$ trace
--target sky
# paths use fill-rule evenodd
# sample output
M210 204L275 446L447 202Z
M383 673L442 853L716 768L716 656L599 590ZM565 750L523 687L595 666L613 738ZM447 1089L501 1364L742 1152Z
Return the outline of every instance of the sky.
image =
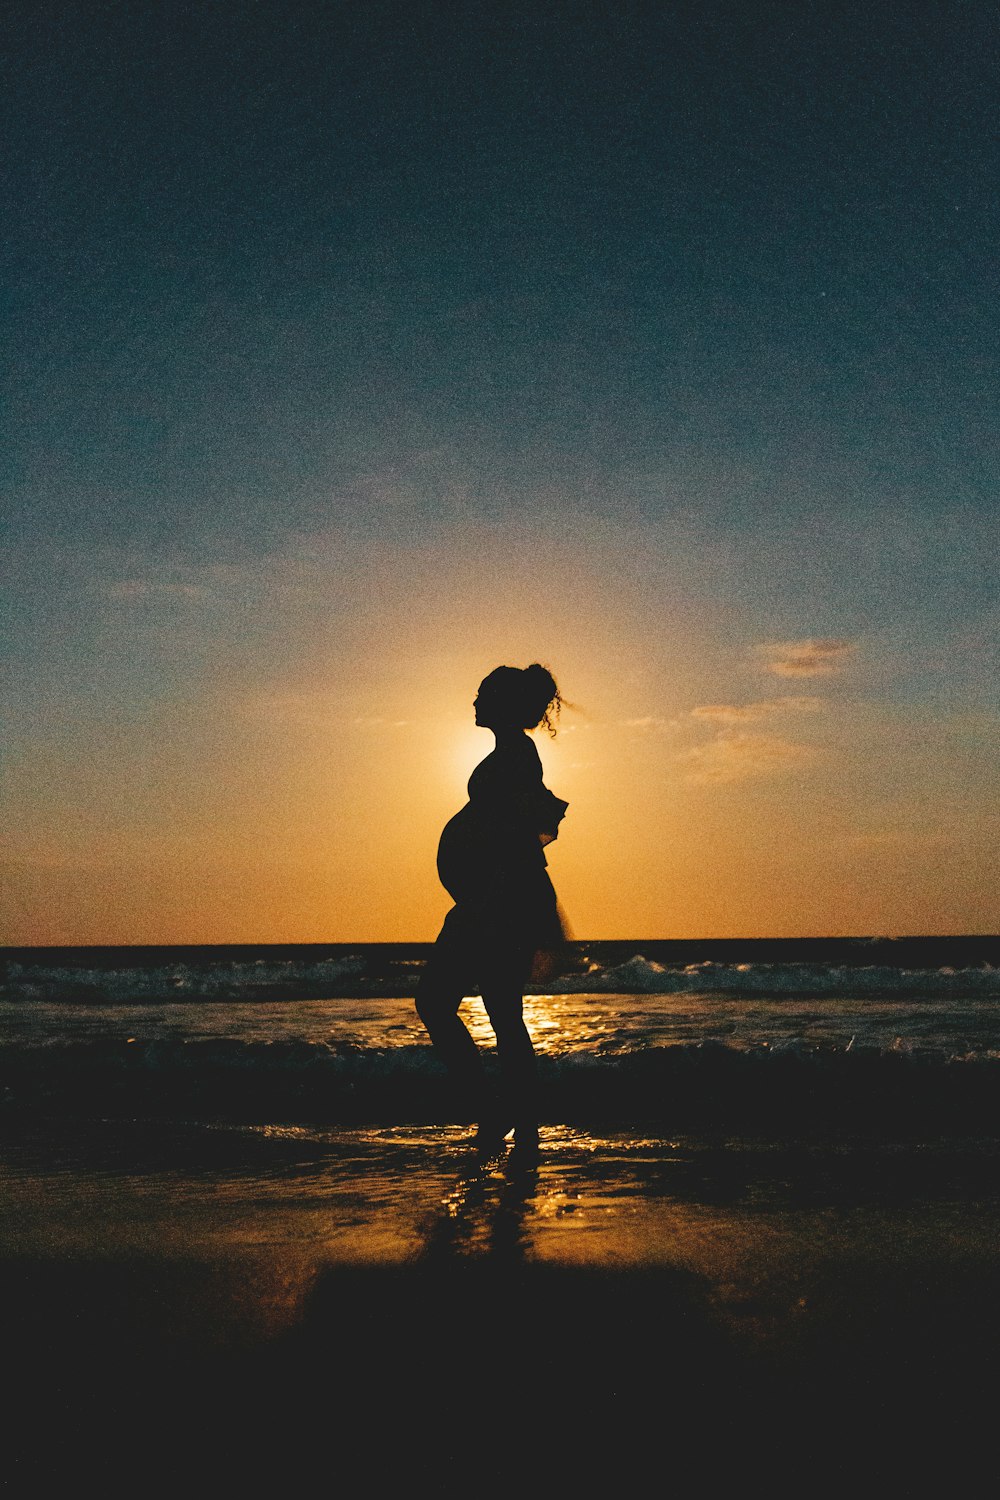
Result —
M998 326L997 68L1000 15L990 3L584 3L71 3L14 0L4 36L4 552L4 943L10 944L426 941L449 906L433 868L437 837L492 739L471 721L477 683L496 665L548 664L567 702L556 739L536 733L548 785L571 804L548 866L578 939L980 933L1000 931L997 656Z

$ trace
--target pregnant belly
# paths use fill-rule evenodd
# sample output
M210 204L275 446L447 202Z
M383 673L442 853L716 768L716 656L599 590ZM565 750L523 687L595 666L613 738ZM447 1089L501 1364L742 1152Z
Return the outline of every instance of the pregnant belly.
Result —
M453 900L507 906L527 903L533 907L552 890L545 871L545 859L537 839L483 818L471 804L467 804L446 825L440 837L437 856L439 879Z
M483 870L486 860L483 833L468 804L467 805L444 826L439 842L437 856L437 869L442 884L456 902L473 895L483 882Z

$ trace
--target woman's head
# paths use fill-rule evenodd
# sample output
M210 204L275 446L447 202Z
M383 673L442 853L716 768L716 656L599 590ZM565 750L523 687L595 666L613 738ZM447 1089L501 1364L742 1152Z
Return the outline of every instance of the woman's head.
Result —
M562 700L554 679L549 671L537 662L523 669L502 666L495 669L481 683L475 705L477 724L493 729L531 729L541 724L554 736Z

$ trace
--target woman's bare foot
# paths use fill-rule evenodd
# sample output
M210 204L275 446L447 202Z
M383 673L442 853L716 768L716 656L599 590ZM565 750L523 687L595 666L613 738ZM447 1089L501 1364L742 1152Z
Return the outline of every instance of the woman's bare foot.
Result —
M473 1141L473 1145L477 1151L493 1151L501 1149L513 1126L507 1117L498 1115L484 1118L480 1123Z

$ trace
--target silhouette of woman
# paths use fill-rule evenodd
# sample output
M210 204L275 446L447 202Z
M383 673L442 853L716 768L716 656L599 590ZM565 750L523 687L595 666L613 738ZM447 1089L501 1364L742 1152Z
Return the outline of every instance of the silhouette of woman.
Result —
M474 770L468 784L468 803L444 826L436 862L440 879L454 901L419 981L415 1005L436 1049L464 1094L464 1105L478 1121L477 1148L496 1149L513 1128L517 1147L538 1145L534 1049L522 1016L523 990L538 951L558 946L564 936L543 847L555 838L568 804L546 789L537 748L525 731L543 724L552 733L563 700L548 669L536 663L524 669L500 666L483 679L474 706L476 724L494 732L496 747ZM481 1055L457 1011L469 986L477 982L496 1037L500 1068L500 1090L490 1091Z

